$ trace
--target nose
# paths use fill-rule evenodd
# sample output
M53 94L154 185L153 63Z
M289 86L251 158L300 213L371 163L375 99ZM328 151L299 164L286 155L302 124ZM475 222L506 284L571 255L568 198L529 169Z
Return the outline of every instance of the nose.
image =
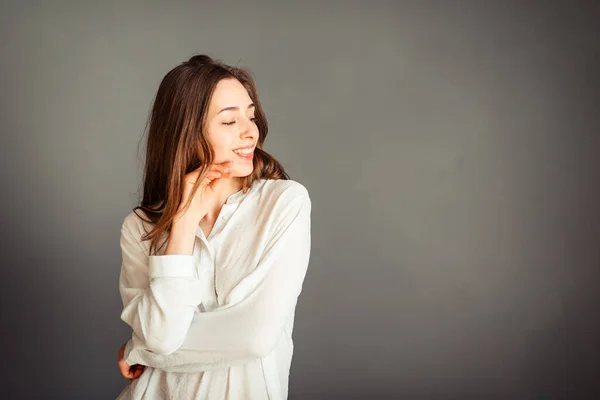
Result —
M246 118L244 127L241 131L240 136L243 138L251 138L255 139L258 135L258 128L256 124L250 119Z

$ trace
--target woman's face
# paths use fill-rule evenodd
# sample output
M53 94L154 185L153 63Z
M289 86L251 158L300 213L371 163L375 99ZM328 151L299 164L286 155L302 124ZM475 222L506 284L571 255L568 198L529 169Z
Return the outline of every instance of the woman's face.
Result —
M208 108L206 123L208 138L215 153L214 163L218 164L228 161L233 161L231 168L232 177L244 177L250 175L254 169L253 162L254 151L259 135L254 114L254 105L244 86L236 79L223 79L217 84Z

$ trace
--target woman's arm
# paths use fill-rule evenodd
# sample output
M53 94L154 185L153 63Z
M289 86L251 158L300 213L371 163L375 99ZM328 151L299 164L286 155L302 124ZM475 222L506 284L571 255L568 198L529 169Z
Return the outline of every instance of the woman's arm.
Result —
M295 308L307 270L311 243L310 224L311 202L304 188L302 193L285 202L285 209L278 214L274 232L256 269L241 282L231 293L226 305L210 312L196 313L185 339L177 351L169 355L160 355L149 353L140 343L134 335L133 341L128 342L125 352L128 365L141 364L167 370L171 367L186 365L188 371L218 368L237 363L264 357L270 353L283 331L286 321Z
M199 222L206 214L206 204L210 204L216 195L216 190L223 180L231 176L229 168L231 161L216 165L212 164L204 173L200 167L184 176L183 191L178 217L172 226L165 253L159 256L146 256L141 239L143 228L137 219L137 215L132 213L124 221L121 232L122 265L120 279L120 290L124 307L121 318L133 328L134 333L147 349L158 354L170 354L181 346L202 296L201 281L198 276L193 253L195 237ZM198 179L201 183L196 191L191 192ZM186 207L189 199L190 206Z
M128 228L137 224L126 218L121 229L120 243L122 256L122 263L119 281L119 288L124 308L120 318L132 327L136 337L150 351L157 354L168 354L180 347L185 338L195 311L201 300L201 282L198 278L192 255L182 255L178 254L155 256L147 256L147 250L141 244L141 232L134 234L131 229L138 232L141 228ZM128 218L134 218L133 214Z

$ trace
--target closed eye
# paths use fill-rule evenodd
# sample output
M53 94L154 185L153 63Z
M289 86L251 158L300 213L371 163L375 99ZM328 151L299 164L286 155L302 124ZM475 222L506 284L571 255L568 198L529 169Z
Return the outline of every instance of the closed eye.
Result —
M232 125L236 123L235 119L234 121L228 122L223 122L223 124L228 126ZM256 117L252 117L254 118L251 118L251 122L252 120L256 124L258 119Z

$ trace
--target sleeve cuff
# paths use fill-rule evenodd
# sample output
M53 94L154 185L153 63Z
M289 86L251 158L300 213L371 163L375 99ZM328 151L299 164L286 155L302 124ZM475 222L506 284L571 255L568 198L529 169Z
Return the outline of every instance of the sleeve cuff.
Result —
M198 278L193 255L184 255L175 254L171 255L157 255L149 257L149 275L150 279L166 277L181 277Z
M126 363L131 366L132 365L136 364L136 361L133 356L133 349L134 351L133 344L133 339L129 339L126 344L124 351L124 356L123 358Z

